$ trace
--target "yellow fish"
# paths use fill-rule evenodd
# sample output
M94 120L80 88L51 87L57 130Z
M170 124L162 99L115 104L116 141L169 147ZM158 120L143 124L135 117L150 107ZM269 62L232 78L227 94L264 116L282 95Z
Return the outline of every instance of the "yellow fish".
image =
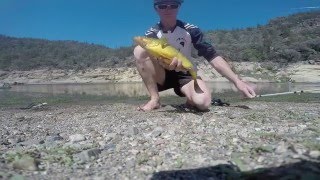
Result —
M193 65L187 57L185 56L175 48L169 44L165 38L158 39L138 36L139 37L134 37L134 41L143 48L151 55L156 58L160 58L163 59L166 64L170 65L174 57L175 57L180 60L181 60L182 66L184 68L190 73L194 81L195 85L196 92L203 92L200 88L197 82L197 74L195 70L194 69Z

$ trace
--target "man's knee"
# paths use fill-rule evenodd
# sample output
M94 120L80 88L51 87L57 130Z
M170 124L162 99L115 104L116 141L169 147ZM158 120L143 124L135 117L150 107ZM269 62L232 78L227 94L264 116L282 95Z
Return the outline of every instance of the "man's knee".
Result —
M203 97L198 97L196 101L195 100L196 107L200 110L208 110L211 104L211 100L210 98L206 96L201 96Z
M207 92L204 87L203 90L204 88L204 92L201 94L195 93L191 98L192 101L196 107L200 110L208 110L208 109L211 105L211 96L210 92Z
M146 50L145 50L140 46L136 46L134 49L133 53L134 55L135 60L136 58L136 62L139 62L144 61L148 58L148 54L147 54Z

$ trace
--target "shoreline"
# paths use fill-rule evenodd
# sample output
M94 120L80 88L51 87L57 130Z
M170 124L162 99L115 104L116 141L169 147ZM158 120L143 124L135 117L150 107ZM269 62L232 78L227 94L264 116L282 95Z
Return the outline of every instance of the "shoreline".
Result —
M175 179L193 177L197 179L222 177L240 179L245 176L256 178L268 177L272 179L280 177L290 177L307 174L319 178L320 139L319 134L319 103L261 102L247 101L234 103L231 107L212 106L209 112L197 113L179 108L175 102L152 112L142 112L136 111L136 106L131 104L117 103L110 104L99 102L95 104L86 104L50 105L32 109L6 108L0 108L0 121L4 128L0 129L2 135L0 147L1 158L0 165L1 176L5 179L13 177L32 179L64 179L68 178L85 179ZM245 105L251 109L238 108L233 105Z
M87 69L79 71L72 70L50 69L42 69L26 71L0 71L0 85L7 83L11 85L20 84L54 84L93 83L130 83L143 82L138 72L135 67L107 68L101 68ZM284 68L275 70L268 70L268 68L262 68L262 65L258 63L252 63L244 62L242 63L231 63L234 70L243 80L250 82L295 82L316 83L320 83L320 65L316 64L313 65L300 63L292 64ZM198 69L198 75L201 76L204 81L209 82L224 82L228 81L212 68L210 68L204 64L200 64Z
M288 95L275 98L264 98L249 101L233 99L230 106L211 106L208 112L195 112L182 106L184 99L172 98L163 98L163 105L160 109L150 112L142 112L135 110L139 104L144 102L145 98L135 98L134 102L126 98L120 100L103 97L81 96L61 97L43 96L38 92L35 97L15 97L16 94L2 93L4 106L0 107L0 123L4 126L0 130L0 177L7 179L13 178L26 179L95 179L175 179L192 177L196 179L210 178L219 179L223 176L228 179L232 179L268 177L269 179L294 177L308 175L319 179L320 165L320 130L320 100L319 94ZM51 84L64 82L74 84L107 83L105 77L128 78L121 75L134 71L124 69L108 70L99 68L78 74L59 70L41 70L3 75L0 71L0 82L17 80L17 82L34 82ZM140 81L120 81L114 83L143 83ZM311 77L318 77L320 71L312 71L317 75ZM35 99L37 104L29 104ZM217 75L215 80L222 79ZM130 78L135 79L138 74ZM90 82L79 81L84 79ZM128 92L127 86L124 91Z

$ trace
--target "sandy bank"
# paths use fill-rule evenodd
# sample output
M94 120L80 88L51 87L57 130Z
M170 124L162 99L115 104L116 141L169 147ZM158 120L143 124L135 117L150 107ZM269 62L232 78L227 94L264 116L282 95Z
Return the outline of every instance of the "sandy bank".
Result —
M43 69L28 71L0 71L0 84L7 83L13 84L14 83L34 84L67 83L94 83L117 82L142 82L136 68L121 67L123 68L105 68L87 69L79 71L71 70L49 69ZM244 62L242 63L232 63L233 69L245 80L253 82L263 82L267 81L272 82L285 82L287 81L296 82L320 83L320 65L316 64L313 65L309 64L293 64L286 67L275 69L271 69L274 67L266 67L259 63L252 63ZM228 81L207 64L199 64L199 69L198 74L206 81Z

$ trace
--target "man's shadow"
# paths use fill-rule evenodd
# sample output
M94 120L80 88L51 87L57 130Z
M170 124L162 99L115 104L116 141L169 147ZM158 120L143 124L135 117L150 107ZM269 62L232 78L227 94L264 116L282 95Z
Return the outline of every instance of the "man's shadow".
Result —
M203 111L198 109L194 107L189 106L185 104L165 104L167 105L162 105L163 108L162 111L176 113L192 113L198 115L202 115L207 112L210 112L210 109ZM165 108L167 107L171 107L169 109Z
M168 171L162 171L154 173L151 180L177 180L175 179L184 180L195 180L212 179L216 180L225 179L236 180L240 179L249 180L281 180L320 180L320 162L315 162L303 160L299 162L291 164L287 164L279 167L266 168L262 168L250 171L241 171L237 166L229 164L222 164L215 166L210 167L206 167L195 169L176 170Z

